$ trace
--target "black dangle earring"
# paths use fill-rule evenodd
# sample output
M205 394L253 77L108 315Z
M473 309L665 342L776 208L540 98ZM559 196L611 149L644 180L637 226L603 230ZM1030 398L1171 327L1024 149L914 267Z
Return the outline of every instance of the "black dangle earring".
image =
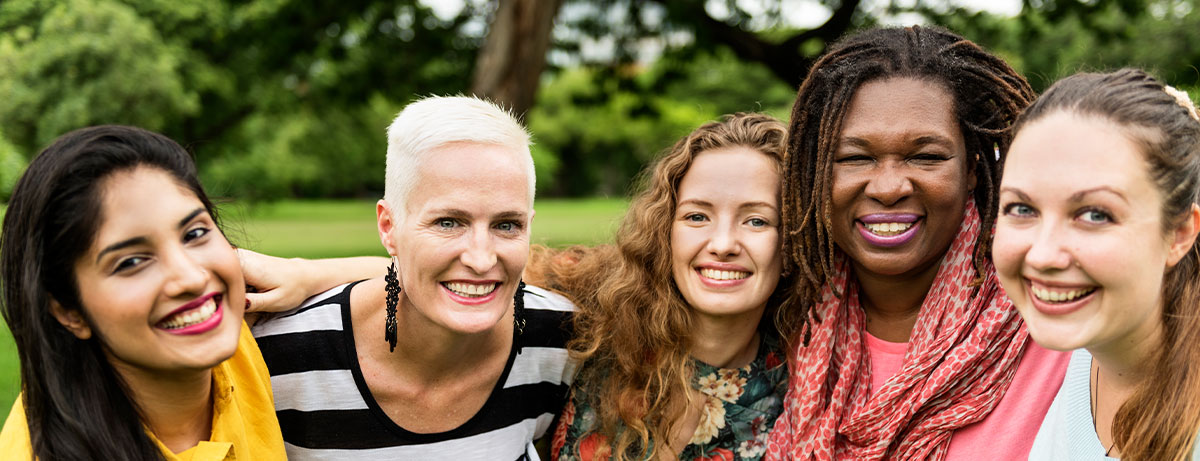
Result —
M523 281L519 281L518 288L514 296L514 328L517 335L521 335L526 324L526 321L524 317L523 293L526 285Z
M393 256L385 278L386 288L385 286L386 294L385 298L386 310L385 339L390 344L390 351L393 353L397 342L397 325L396 314L399 294L401 290L398 280L396 258Z

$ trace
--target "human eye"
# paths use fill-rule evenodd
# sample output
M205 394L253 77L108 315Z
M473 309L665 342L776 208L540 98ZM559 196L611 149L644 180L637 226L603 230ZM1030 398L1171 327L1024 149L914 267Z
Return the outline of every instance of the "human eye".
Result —
M1032 217L1036 216L1036 211L1033 207L1023 203L1016 202L1014 203L1006 204L1003 208L1005 216L1020 218Z
M836 157L834 161L840 164L858 164L867 163L873 161L873 159L870 155L855 153L851 153L849 154L843 154Z
M516 232L520 231L523 227L522 223L513 219L508 221L504 221L497 223L494 227L498 230L505 232Z
M747 220L746 223L753 227L765 227L770 224L768 220L761 218L755 217Z
M434 227L443 230L450 230L454 229L460 225L458 221L452 218L436 218L433 223Z
M128 256L120 259L115 263L115 266L112 271L113 274L127 273L139 267L149 259L142 256Z
M946 161L949 157L943 154L923 152L924 153L917 153L910 157L910 160L920 163L936 163Z
M686 214L682 217L682 220L691 223L700 223L704 222L708 220L707 216L701 213L694 212Z
M1115 221L1110 213L1104 210L1097 208L1084 208L1077 216L1078 219L1090 224L1107 224Z
M195 241L209 234L212 230L207 227L203 226L197 226L186 231L183 236L183 240L185 243Z

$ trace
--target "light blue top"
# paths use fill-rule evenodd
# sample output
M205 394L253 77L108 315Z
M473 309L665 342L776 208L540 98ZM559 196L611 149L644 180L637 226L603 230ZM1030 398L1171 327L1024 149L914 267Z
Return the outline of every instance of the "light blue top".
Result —
M1104 448L1096 433L1091 410L1090 381L1092 356L1084 349L1073 351L1063 383L1045 417L1033 444L1029 457L1030 461L1053 460L1102 460L1117 459L1106 456ZM1200 443L1197 443L1192 456L1193 460L1200 460Z

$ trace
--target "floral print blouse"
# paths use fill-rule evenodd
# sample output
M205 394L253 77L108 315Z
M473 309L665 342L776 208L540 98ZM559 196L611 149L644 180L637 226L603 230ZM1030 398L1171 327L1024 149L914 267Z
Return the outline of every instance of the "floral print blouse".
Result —
M760 460L764 453L769 431L782 410L783 399L787 388L788 375L778 341L763 339L755 359L747 366L735 369L718 368L693 359L695 374L692 379L692 386L706 398L698 426L689 443L679 455L679 460L710 461ZM560 416L552 441L552 459L559 460L601 461L611 458L611 448L604 436L592 431L599 417L580 388L573 387L571 397Z

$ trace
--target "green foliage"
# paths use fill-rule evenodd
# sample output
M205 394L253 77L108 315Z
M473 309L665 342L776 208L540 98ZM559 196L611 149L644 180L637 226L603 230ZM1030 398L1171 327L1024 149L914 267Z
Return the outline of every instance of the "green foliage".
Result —
M529 124L541 151L557 154L557 164L551 180L545 180L539 170L539 191L556 195L575 196L599 195L620 196L627 192L635 175L662 151L671 147L675 141L703 123L717 119L723 114L741 111L764 111L779 116L785 115L795 93L760 65L742 62L725 49L712 53L698 53L688 59L662 59L650 69L624 68L620 70L598 67L581 67L560 72L543 85L537 103L529 115Z
M1056 2L1027 2L1021 14L1013 18L1000 18L987 13L967 13L961 9L946 11L923 10L927 16L1000 54L1027 77L1035 90L1042 91L1056 80L1079 71L1105 71L1125 67L1141 67L1170 83L1184 86L1195 85L1200 79L1197 67L1200 60L1200 14L1193 13L1198 5L1197 0L1159 0L1139 1L1124 0L1103 2L1062 1Z
M199 108L199 96L184 85L185 69L182 50L165 42L152 23L127 5L111 1L68 0L47 5L36 2L5 2L0 8L0 17L9 18L18 10L45 8L33 24L14 25L0 20L11 33L0 36L0 100L0 123L14 142L23 146L43 145L64 132L88 125L103 123L124 123L159 130L182 117L196 113Z
M11 195L13 189L17 181L27 165L27 162L14 145L7 141L0 132L0 199L7 200Z

